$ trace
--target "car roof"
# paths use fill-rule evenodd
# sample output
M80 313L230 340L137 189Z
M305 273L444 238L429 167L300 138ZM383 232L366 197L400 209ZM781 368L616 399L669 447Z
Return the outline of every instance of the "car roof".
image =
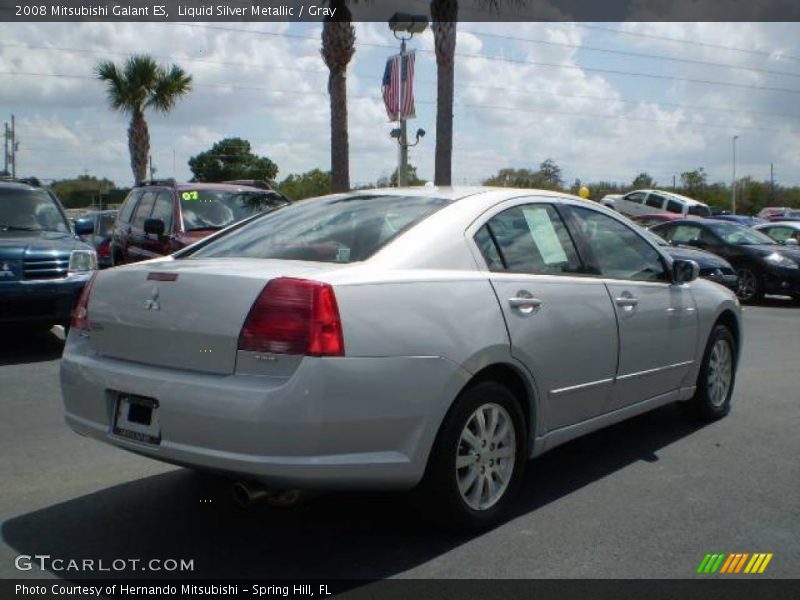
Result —
M800 221L774 221L772 222L762 223L755 226L754 229L761 229L769 227L780 226L785 226L796 229L800 229Z
M45 191L43 187L33 186L29 184L15 181L5 181L0 178L0 186L7 188L15 189L23 191L35 191L40 190Z
M692 198L671 191L656 189L638 189L627 193L641 192L646 193L656 193L660 195L664 195L678 199L690 205L707 205L702 202Z
M417 187L387 188L376 188L346 192L353 195L380 195L436 197L455 201L483 194L492 194L493 199L500 200L530 195L543 195L572 200L578 200L582 202L588 202L576 196L556 191L539 189L481 186L415 186Z

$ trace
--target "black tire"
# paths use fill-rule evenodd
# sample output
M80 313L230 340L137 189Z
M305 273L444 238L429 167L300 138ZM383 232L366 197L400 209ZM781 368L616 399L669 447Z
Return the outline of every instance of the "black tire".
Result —
M493 381L482 381L469 386L459 395L443 421L431 452L423 479L414 492L415 502L422 514L436 526L452 530L478 531L496 525L506 512L516 492L527 461L527 429L524 416L518 400L506 387ZM478 510L469 506L459 490L456 460L460 448L464 448L461 438L465 428L479 408L498 404L505 412L504 418L509 417L514 429L515 453L512 461L504 464L512 467L506 488L495 502L486 508ZM497 470L501 468L498 459Z
M707 422L715 421L724 417L730 412L730 406L731 398L735 384L738 350L735 339L729 328L724 325L717 324L712 331L707 343L697 381L696 391L694 397L683 405L685 414L692 419ZM709 380L712 369L712 357L716 345L725 341L730 352L730 375L728 388L723 398L714 398L713 387Z
M745 265L737 268L736 273L739 278L739 286L736 293L739 300L743 303L753 303L760 302L764 296L764 286L763 279L758 271L749 265Z

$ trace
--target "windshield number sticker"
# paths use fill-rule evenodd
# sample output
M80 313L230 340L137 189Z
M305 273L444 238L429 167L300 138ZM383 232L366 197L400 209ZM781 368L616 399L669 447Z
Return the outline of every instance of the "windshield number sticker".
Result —
M197 191L187 191L182 193L182 199L186 201L199 200L199 192Z

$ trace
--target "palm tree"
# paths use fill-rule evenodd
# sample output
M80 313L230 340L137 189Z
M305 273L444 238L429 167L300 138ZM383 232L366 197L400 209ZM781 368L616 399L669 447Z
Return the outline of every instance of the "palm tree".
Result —
M431 0L430 7L437 65L437 103L435 165L434 183L438 185L451 186L452 173L454 74L458 8L458 0ZM491 10L498 9L499 0L476 0L480 6L488 5ZM506 0L511 4L524 5L526 0Z
M151 108L167 114L174 106L177 101L191 90L192 77L175 64L168 68L160 66L153 58L147 55L132 55L119 67L111 61L101 61L95 67L95 73L98 79L106 83L109 102L113 109L130 114L131 118L128 130L128 141L131 165L135 183L139 184L146 179L147 162L150 151L150 137L144 114L146 109Z
M321 54L329 70L328 89L330 100L331 122L331 192L339 192L350 190L349 165L349 148L346 73L347 67L355 52L356 32L351 22L351 14L344 0L329 0L329 6L336 9L334 18L327 17L323 25Z

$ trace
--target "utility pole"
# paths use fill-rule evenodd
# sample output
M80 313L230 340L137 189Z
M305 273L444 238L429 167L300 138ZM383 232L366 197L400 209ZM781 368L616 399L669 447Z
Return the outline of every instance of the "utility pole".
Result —
M4 175L9 173L8 167L9 165L9 143L10 135L8 123L4 121L4 152L3 156L4 160L4 168L3 173Z
M408 76L405 63L406 55L406 39L401 37L400 66L399 104L400 126L399 155L398 175L397 180L398 187L404 187L407 182L408 149L407 140L407 120L403 112L404 102L403 98L404 86L404 73Z
M16 159L17 143L15 135L15 117L12 113L11 118L11 174L12 178L16 178Z
M774 206L775 200L774 176L774 163L770 163L770 184L771 202Z
M674 193L676 190L676 177L677 176L673 175L673 179L672 190Z
M150 177L149 175L150 180L154 180L155 178L154 176L157 171L158 170L154 167L153 162L152 155L149 155L149 165Z
M736 216L736 150L736 142L739 136L735 135L733 138L733 162L732 185L732 214Z

